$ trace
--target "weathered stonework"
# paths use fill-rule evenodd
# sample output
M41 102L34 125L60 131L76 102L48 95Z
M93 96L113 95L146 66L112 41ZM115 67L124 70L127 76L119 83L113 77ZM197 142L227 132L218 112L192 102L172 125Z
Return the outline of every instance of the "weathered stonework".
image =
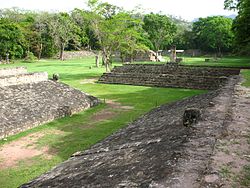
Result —
M233 68L225 68L205 67L183 66L174 66L170 64L160 65L130 64L132 65L127 65L119 66L114 68L111 73L104 73L99 80L100 83L120 84L137 85L147 86L168 87L175 87L197 89L206 89L210 90L217 89L226 82L228 77L232 75L238 75L241 69Z
M95 55L95 53L91 51L65 51L64 54L64 59L76 59L90 57L94 57Z
M1 77L13 75L23 74L27 73L27 68L25 67L13 67L9 68L10 67L6 68L1 68L0 71L0 75Z
M28 73L13 75L6 76L2 78L0 74L0 87L2 87L14 85L19 85L31 83L35 83L43 81L47 81L48 79L48 73L46 72L39 72L35 73Z
M95 105L99 103L98 99L80 91L70 87L65 84L48 80L48 76L47 73L19 74L13 76L14 72L11 76L0 77L0 139L20 132L28 129L65 116L69 116ZM12 71L5 69L10 72Z
M216 139L222 132L227 112L232 100L232 95L235 85L238 81L238 77L233 77L228 80L226 85L222 89L211 91L206 94L196 96L170 104L164 105L153 110L114 134L92 147L86 151L77 153L68 160L53 169L47 173L22 186L23 188L34 187L89 187L93 188L98 187L164 187L201 187L200 176L206 169L208 161L207 158L212 154ZM190 127L183 126L183 114L186 108L193 108L200 109L201 113L201 119Z

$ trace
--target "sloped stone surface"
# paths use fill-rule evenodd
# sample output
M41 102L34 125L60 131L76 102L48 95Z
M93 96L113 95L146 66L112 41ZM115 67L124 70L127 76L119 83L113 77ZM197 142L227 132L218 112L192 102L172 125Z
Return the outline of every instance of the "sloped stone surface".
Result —
M61 117L67 116L80 111L86 109L99 103L98 99L94 97L88 95L78 90L72 88L65 84L46 80L36 83L25 84L21 85L15 85L7 87L0 87L0 138L15 134L32 127L48 122Z
M199 177L206 169L209 157L212 153L216 138L221 132L228 108L231 102L231 98L235 83L239 82L237 78L231 78L225 87L219 90L212 91L206 94L196 96L173 103L165 105L153 110L119 131L92 147L86 151L77 153L71 158L53 169L47 173L22 186L23 188L34 187L68 187L72 188L77 187L159 187L199 187ZM182 117L186 108L196 108L201 110L201 120L196 124L191 127L183 126Z

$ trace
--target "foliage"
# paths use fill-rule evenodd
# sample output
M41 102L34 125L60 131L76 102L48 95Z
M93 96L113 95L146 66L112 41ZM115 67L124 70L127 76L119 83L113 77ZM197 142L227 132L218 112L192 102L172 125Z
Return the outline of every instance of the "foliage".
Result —
M34 12L17 8L5 9L0 9L1 31L1 55L5 55L8 47L12 58L25 58L31 51L38 59L52 57L59 52L60 59L63 59L63 54L64 50L80 50L85 49L102 51L103 55L103 61L107 68L111 65L111 57L114 52L120 52L122 58L133 62L133 57L138 53L149 49L154 50L168 49L171 45L175 45L180 49L201 49L207 52L215 52L220 53L220 48L222 52L231 52L233 43L232 32L229 31L231 27L231 20L221 17L212 17L200 19L194 26L193 31L190 23L174 17L154 13L146 14L142 12L138 9L130 12L126 12L121 8L111 4L102 2L99 0L88 0L89 10L79 9L75 9L69 13L61 12L57 13L45 12ZM249 24L244 24L249 22L249 1L225 0L225 6L229 8L237 8L239 11L239 15L234 22L233 28L236 38L236 44L242 53L250 51L249 38ZM15 27L16 32L9 32L9 27ZM13 46L9 46L13 38ZM9 25L7 28L3 24Z
M9 53L9 57L12 58L19 58L23 57L24 54L24 50L23 50L25 46L24 36L21 30L19 25L10 21L9 19L3 18L1 19L0 20L0 56L3 58L5 58L7 53Z
M103 61L106 67L106 71L109 71L111 63L111 58L112 54L116 51L120 51L123 60L127 56L129 56L131 61L133 59L133 55L140 51L146 50L148 48L143 44L142 35L143 31L142 27L142 23L140 19L134 18L128 13L117 7L110 5L106 3L101 3L97 1L95 5L91 2L92 11L96 14L92 18L92 27L99 42L100 47L102 51Z
M234 37L231 28L232 30L232 19L223 17L224 16L212 16L214 17L201 18L193 24L193 33L194 31L196 41L203 50L208 51L217 52L219 56L222 52L226 52L231 50L233 38Z
M156 50L157 51L162 49L166 49L167 46L170 45L173 40L174 33L176 32L176 25L172 22L170 18L165 15L151 13L144 16L144 23L143 27L146 32L148 33L149 37L150 40L153 45L155 51Z
M248 0L225 0L225 8L229 9L233 9L238 10L238 15L235 19L233 25L233 30L235 34L235 41L237 46L237 50L236 51L241 54L250 55L250 9L250 1Z

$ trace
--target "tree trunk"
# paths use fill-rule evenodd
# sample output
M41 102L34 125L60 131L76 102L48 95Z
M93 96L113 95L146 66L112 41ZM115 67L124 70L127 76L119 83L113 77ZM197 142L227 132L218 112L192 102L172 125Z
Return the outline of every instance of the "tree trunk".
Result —
M133 55L130 55L130 63L133 63Z
M122 63L123 65L124 63L124 56L121 52L120 55L120 56Z
M43 44L41 42L40 47L39 53L38 56L39 61L41 58L43 48Z
M96 62L96 67L99 68L99 54L97 54L96 57L95 62L96 60L95 64Z
M59 59L63 61L64 59L64 55L63 57L64 53L64 50L65 46L63 42L61 45L60 52L60 54Z
M219 50L219 54L218 57L221 58L222 57L221 48L220 46L218 52Z

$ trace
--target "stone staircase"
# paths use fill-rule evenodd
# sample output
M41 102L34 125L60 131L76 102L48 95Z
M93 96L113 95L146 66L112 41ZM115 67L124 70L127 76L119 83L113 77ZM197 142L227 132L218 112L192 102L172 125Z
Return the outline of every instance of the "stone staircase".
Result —
M98 99L71 87L65 84L48 80L48 73L27 73L26 68L12 68L10 69L0 69L0 139L20 132L28 129L54 120L62 117L71 115L98 104L99 100Z
M117 84L138 85L146 86L167 87L181 88L200 89L205 89L212 90L218 88L225 83L228 78L233 75L237 75L240 73L240 69L234 68L226 68L204 67L182 66L175 66L166 64L164 65L152 65L138 64L129 65L117 66L109 73L105 73L99 78L99 83Z

